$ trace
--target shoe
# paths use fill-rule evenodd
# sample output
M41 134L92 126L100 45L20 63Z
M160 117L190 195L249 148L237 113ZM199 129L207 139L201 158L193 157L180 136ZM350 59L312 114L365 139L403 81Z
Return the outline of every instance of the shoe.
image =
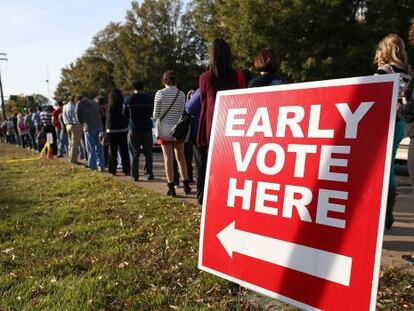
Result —
M170 183L167 184L168 188L167 195L169 196L176 197L176 193L174 185L174 182Z
M63 158L63 155L58 155L57 158Z
M184 192L186 195L190 194L192 189L190 188L189 184L189 180L184 180L183 182L183 186Z
M139 177L138 176L134 176L132 177L133 181L137 182L138 180L139 182Z
M153 174L149 174L147 177L148 182L149 181L154 180L154 178Z
M414 259L413 255L402 255L402 259L406 262L411 265L414 265Z

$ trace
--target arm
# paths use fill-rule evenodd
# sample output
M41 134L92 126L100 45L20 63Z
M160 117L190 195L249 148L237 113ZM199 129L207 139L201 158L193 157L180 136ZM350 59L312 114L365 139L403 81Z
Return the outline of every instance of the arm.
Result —
M78 103L76 104L75 113L76 115L79 122L79 123L83 123L82 114L81 112L80 103Z
M159 91L157 91L155 95L154 102L153 119L158 119L156 118L160 117L161 111L161 92Z
M128 105L129 107L130 96L126 97L123 104L122 113L127 120L129 120L130 116L129 112L129 108Z
M186 102L185 108L186 112L191 115L196 115L200 112L201 108L200 90L198 88L196 91L187 103Z

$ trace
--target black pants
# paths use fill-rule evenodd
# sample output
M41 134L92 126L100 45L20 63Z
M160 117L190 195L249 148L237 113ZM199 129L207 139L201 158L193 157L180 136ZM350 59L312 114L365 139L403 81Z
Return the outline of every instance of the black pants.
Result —
M139 176L139 159L141 151L141 146L143 151L145 159L145 168L147 174L152 175L153 173L153 143L152 132L151 130L142 132L129 131L128 136L128 142L129 148L131 155L132 160L131 171L131 175L137 180Z
M188 178L189 181L193 181L193 169L192 165L193 155L193 147L192 149L193 143L191 142L186 142L184 145L184 150L185 158L187 166Z
M128 149L127 132L122 132L120 133L108 133L109 137L108 160L108 167L109 173L115 175L117 170L118 160L118 147L120 152L122 165L123 170L124 174L129 175L130 173L130 161Z
M202 204L203 200L206 171L208 152L208 146L200 148L199 148L194 145L193 148L194 157L197 170L197 200L200 205Z
M31 148L35 150L37 150L37 146L36 133L36 129L35 127L31 127L30 129L29 127L29 135L31 144Z

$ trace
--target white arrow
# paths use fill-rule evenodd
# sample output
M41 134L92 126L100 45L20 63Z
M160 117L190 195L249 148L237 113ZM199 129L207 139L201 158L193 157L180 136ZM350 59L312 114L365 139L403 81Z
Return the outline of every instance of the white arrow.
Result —
M352 266L352 258L338 254L289 242L252 233L239 230L235 228L235 222L233 222L216 235L231 258L235 252L264 261L288 268L337 283L344 285L349 286Z

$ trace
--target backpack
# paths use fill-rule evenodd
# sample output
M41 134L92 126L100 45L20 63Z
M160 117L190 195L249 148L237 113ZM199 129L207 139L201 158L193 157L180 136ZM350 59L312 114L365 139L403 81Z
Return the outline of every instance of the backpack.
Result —
M24 121L22 120L23 121L19 121L18 126L18 128L22 131L26 129L26 126Z

